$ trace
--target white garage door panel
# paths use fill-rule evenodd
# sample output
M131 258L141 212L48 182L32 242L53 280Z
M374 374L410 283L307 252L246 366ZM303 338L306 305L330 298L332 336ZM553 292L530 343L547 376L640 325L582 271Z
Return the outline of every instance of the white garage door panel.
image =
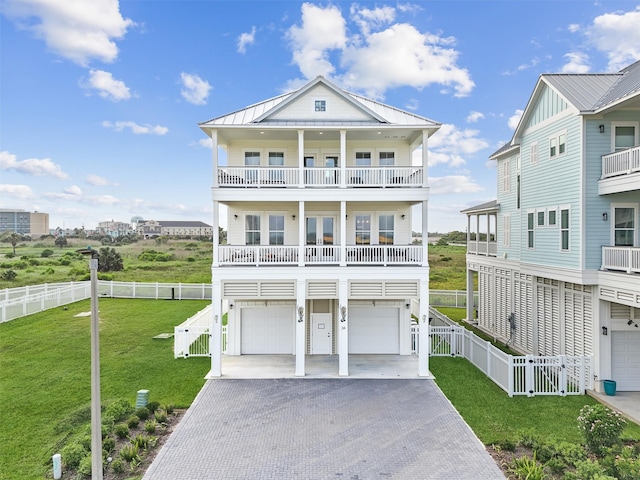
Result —
M293 307L269 307L265 308L243 308L241 324L241 354L292 354L294 347L294 328L293 324L294 312Z
M612 334L612 379L616 381L616 388L620 391L640 391L640 332L613 332Z
M349 314L349 353L358 354L399 354L399 308L373 307L351 307Z

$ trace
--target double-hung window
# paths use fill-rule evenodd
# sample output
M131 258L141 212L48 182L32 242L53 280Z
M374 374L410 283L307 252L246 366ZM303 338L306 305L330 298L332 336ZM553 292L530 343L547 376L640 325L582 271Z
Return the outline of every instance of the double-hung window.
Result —
M269 245L284 245L284 215L269 215Z
M355 152L355 163L356 167L364 167L357 169L355 177L352 179L352 183L361 184L370 184L371 162L371 152Z
M364 215L356 215L356 226L355 224L356 244L359 245L370 245L371 241L371 215L366 214Z
M245 241L246 245L260 245L260 215L249 214L245 216Z
M551 227L552 226L556 226L557 224L557 218L556 220L557 212L555 208L553 209L549 209L547 213L548 213L548 218L547 225Z
M614 137L613 141L614 145L614 151L618 151L630 148L637 144L636 130L636 126L632 125L613 125L613 133Z
M390 214L383 215L379 215L379 230L378 228L379 244L382 245L392 245L394 242L394 215Z
M249 167L260 166L260 152L252 151L246 151L245 154L245 167ZM247 168L245 172L245 180L250 183L257 183L259 178L259 170L255 169Z
M569 209L560 209L560 247L561 251L569 251L570 241L570 235L569 237L570 229L570 214Z
M278 167L284 167L284 152L269 152L268 157L268 161L270 169L269 172L269 179L271 183L284 183L284 171Z
M528 244L528 248L534 248L534 212L528 212L527 217L527 232Z
M635 228L635 208L631 207L614 207L614 246L634 246Z
M566 153L566 133L559 133L549 138L549 157L552 158L562 155Z

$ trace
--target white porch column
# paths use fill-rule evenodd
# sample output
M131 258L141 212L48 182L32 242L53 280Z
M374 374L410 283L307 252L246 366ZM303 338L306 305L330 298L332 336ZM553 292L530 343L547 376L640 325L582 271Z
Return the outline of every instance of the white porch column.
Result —
M428 267L428 201L423 201L422 204L422 259L422 267Z
M213 210L212 221L213 229L212 233L213 241L213 254L212 267L218 267L219 265L219 203L217 200L213 200Z
M348 325L349 321L348 298L348 284L346 279L339 280L339 295L338 318L338 343L339 365L339 376L348 376Z
M298 205L298 220L298 266L304 266L305 262L305 202L301 200Z
M466 319L469 321L473 320L474 316L473 314L474 292L473 275L473 271L469 269L467 264L466 277Z
M340 130L340 157L339 161L340 169L340 188L346 188L346 130Z
M340 229L340 266L346 266L346 201L340 201L340 217L339 221Z
M491 215L488 212L486 215L487 221L487 225L486 244L486 255L489 256L489 248L491 231L490 218Z
M213 178L212 185L214 188L218 186L218 166L219 161L218 156L218 141L217 130L210 130L211 134L212 144L212 166L213 164L212 172Z
M298 157L299 179L298 183L300 188L304 188L305 185L304 180L304 130L298 130Z
M306 318L308 315L306 311L306 283L304 279L298 279L297 284L296 322L295 364L295 376L305 376L306 335Z
M420 289L419 308L419 338L418 373L419 376L430 376L429 367L430 340L429 337L429 299L428 276L428 272L424 279L420 280L419 291Z
M222 293L221 280L213 278L212 285L212 316L210 330L211 369L210 376L219 377L222 375L221 369L222 347Z
M422 156L423 178L423 187L428 187L428 131L423 129L422 134Z

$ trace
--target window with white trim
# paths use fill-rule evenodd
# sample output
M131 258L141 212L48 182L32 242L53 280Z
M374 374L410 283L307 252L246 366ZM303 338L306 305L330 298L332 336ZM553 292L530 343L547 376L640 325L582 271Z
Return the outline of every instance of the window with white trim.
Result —
M315 100L315 111L318 112L322 112L326 111L326 100Z
M633 207L622 206L618 207L614 206L613 211L613 234L614 246L633 246L636 233L635 228L635 221L636 209Z
M537 226L545 226L545 220L546 212L543 210L541 210L537 212Z
M612 124L613 144L613 150L615 152L630 148L638 144L637 131L636 124Z
M271 214L273 215L269 215L269 245L284 245L284 215L275 215Z
M356 241L356 245L370 245L371 241L371 215L366 214L362 215L356 215L355 226Z
M260 215L252 214L247 214L245 217L245 245L260 245Z
M378 230L379 244L382 245L392 245L394 242L394 214L382 214L384 215L379 215L378 220L379 226Z
M528 244L528 248L534 248L534 212L528 212L527 217L527 230Z
M244 154L244 163L246 167L253 166L260 166L260 152L256 151L246 151ZM259 175L259 169L245 169L245 180L250 183L254 183L258 181Z
M548 220L547 223L548 226L556 226L557 224L557 213L556 209L549 209L547 213Z
M562 155L566 154L566 133L559 133L549 138L549 157L552 158Z
M508 247L510 246L510 214L504 214L503 217L503 246Z
M569 251L570 231L570 220L569 209L560 209L560 247L561 251Z

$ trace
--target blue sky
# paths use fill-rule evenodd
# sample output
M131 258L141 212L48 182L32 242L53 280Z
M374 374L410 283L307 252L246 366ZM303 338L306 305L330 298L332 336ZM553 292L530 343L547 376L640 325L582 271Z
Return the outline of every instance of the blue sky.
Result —
M298 87L320 74L339 86L444 124L430 143L430 231L466 230L466 219L458 211L495 198L495 168L487 157L509 139L541 72L587 73L616 71L640 58L640 0L473 1L343 2L172 0L1 0L0 5L0 208L19 208L50 213L50 227L94 229L101 220L128 221L134 216L158 220L200 220L211 224L211 146L197 124Z

